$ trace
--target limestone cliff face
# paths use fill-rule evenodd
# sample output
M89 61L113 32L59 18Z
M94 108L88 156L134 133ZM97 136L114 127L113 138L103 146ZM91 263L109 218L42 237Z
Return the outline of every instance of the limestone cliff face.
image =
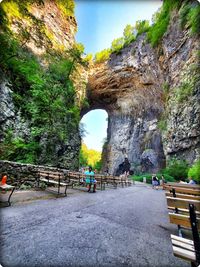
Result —
M91 106L82 107L81 116L93 109L101 108L108 112L108 120L107 141L103 152L104 169L108 168L110 173L116 173L119 165L127 155L131 163L131 168L136 172L155 172L165 166L166 160L174 156L188 160L191 164L200 157L200 94L199 81L193 81L199 69L199 60L197 52L199 45L199 37L192 36L189 29L181 30L179 23L179 13L174 11L168 29L157 48L153 48L146 40L146 33L140 35L137 40L116 54L112 54L110 60L104 63L91 67L89 71L80 64L70 77L76 89L76 103L80 108L86 95ZM8 24L11 31L19 38L23 35L22 45L35 55L45 70L46 66L45 52L53 50L59 52L71 48L74 44L74 35L77 26L74 16L69 15L66 17L59 5L59 1L39 0L27 6L27 14L21 15L19 5L15 4L15 13L8 16ZM3 140L5 129L14 128L14 133L16 137L30 138L30 121L24 119L19 108L17 109L12 99L13 89L8 77L2 72L0 81L1 85L0 96L2 100L0 104L0 141ZM64 159L64 167L75 169L78 165L78 159L80 144L78 127L66 142L57 145L52 163L58 162L60 158ZM40 159L45 165L46 145L45 135L41 141L43 148ZM188 93L184 91L189 83L191 87ZM4 1L13 5L15 1ZM160 127L161 122L166 127Z
M33 55L37 57L39 63L45 70L48 64L46 58L48 56L60 55L65 51L72 49L75 43L75 33L77 29L76 21L72 11L69 11L73 14L66 14L63 5L71 1L64 3L58 0L53 1L49 0L39 1L22 1L22 3L11 1L2 1L0 8L5 13L6 21L6 26L15 38L19 41L20 45L30 53L30 57ZM21 138L28 143L31 133L31 121L23 116L21 112L21 108L15 106L13 99L14 88L10 76L5 74L3 67L0 70L0 94L1 98L0 107L0 142L5 141L5 132L12 128L13 138ZM80 137L77 124L75 131L71 129L69 138L60 143L55 139L50 140L44 135L40 138L41 152L37 162L41 164L46 164L49 156L48 164L52 165L56 165L61 161L63 167L74 169L78 168L78 164L80 144ZM82 82L88 77L81 74L86 72L80 65L70 78L72 78L76 93L74 97L76 105L80 107L81 99L85 97L85 83ZM47 141L52 143L55 149L53 155L48 155Z
M113 54L110 61L93 69L89 77L88 94L91 104L91 108L101 108L106 110L109 116L108 127L108 143L106 147L106 159L104 159L104 167L109 169L109 172L115 173L119 164L123 161L125 156L128 156L134 170L137 171L148 171L156 171L164 166L164 156L161 138L161 134L157 126L158 119L163 110L162 95L162 85L164 81L164 77L155 51L150 45L145 42L145 35L141 35L134 43L122 50L119 55Z
M154 172L165 166L165 160L175 155L179 158L187 159L190 163L199 158L200 137L199 132L200 125L199 118L199 87L184 101L178 102L174 99L182 82L184 77L188 75L189 66L193 63L198 64L196 53L199 43L199 39L190 35L188 30L181 30L179 24L178 15L175 11L172 15L170 24L168 30L165 34L160 46L154 50L145 40L145 34L141 35L135 42L122 50L120 54L113 54L108 62L94 67L91 71L89 78L88 91L88 96L91 104L90 109L100 108L105 109L108 113L109 117L108 126L108 138L106 147L104 153L104 168L108 168L110 173L116 173L119 164L123 161L125 156L128 156L134 171ZM158 123L164 116L166 127L163 131L159 130ZM164 88L166 85L169 89L167 96L167 102Z
M163 55L164 61L160 60L163 64L166 80L169 84L169 98L166 104L165 112L166 120L166 129L163 133L162 137L163 141L165 154L167 159L176 156L178 158L185 159L190 163L191 163L200 158L200 94L199 71L199 56L198 52L200 41L198 37L192 37L188 30L182 31L179 26L178 14L174 14L170 25L167 32L164 37L162 45L163 49ZM184 85L186 89L189 84L191 88L191 92L185 97L181 97L184 91Z
M60 7L58 1L44 0L46 1L37 1L27 4L26 7L27 10L25 14L21 13L20 5L16 4L14 5L15 11L15 15L8 15L9 21L9 27L12 32L16 35L20 36L23 31L27 33L25 45L28 48L35 54L40 56L44 54L47 50L51 48L58 49L67 49L72 47L75 41L74 37L77 27L76 21L74 16L66 16L63 11ZM10 7L8 4L8 8Z

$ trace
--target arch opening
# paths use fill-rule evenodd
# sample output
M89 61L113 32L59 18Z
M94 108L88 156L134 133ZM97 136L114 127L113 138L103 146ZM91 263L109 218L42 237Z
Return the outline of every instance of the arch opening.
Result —
M96 171L101 171L103 162L102 155L103 147L107 140L108 118L108 114L105 110L101 109L96 109L88 111L85 115L84 114L80 122L81 145L81 148L79 162L80 169L85 167L89 165L96 169L98 170Z

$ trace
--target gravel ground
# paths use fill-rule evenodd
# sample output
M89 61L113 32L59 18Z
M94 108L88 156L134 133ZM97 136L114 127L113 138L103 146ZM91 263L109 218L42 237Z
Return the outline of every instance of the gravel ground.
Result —
M125 188L111 189L103 191L99 191L95 194L86 192L78 194L72 194L68 197L62 198L43 200L38 200L27 203L25 202L6 208L1 208L1 258L0 262L3 267L20 266L57 267L66 266L111 266L115 267L122 266L158 266L189 267L190 264L173 256L170 238L170 233L177 234L177 230L176 226L169 223L165 200L164 191L160 190L152 190L151 187L143 185L135 185Z

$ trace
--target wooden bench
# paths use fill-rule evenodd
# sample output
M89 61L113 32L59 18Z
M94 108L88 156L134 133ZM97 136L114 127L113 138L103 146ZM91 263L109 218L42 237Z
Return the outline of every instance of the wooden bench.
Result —
M178 227L178 232L179 236L171 235L171 239L173 248L174 255L183 259L190 261L192 266L198 266L200 263L200 241L199 237L200 223L200 201L198 198L199 194L196 190L196 186L193 190L195 191L190 191L188 195L188 188L179 186L177 187L173 186L172 191L166 193L167 204L168 206L170 223L176 224ZM182 229L187 229L192 230L193 241L183 237ZM181 189L182 187L183 191L177 190L177 189ZM176 193L176 189L177 191L180 193ZM194 193L194 195L191 194ZM186 196L186 198L183 197ZM191 198L188 197L191 196Z
M175 189L176 193L185 194L187 194L195 196L200 196L200 185L194 185L178 183L167 183L165 184L164 185L164 189L167 191L172 192L172 189Z
M1 203L5 203L8 205L6 206L11 206L11 197L15 189L15 186L10 185L6 184L0 184L0 188L1 192L11 191L8 195L8 199L6 201L2 201L2 200L0 201Z
M40 186L40 182L43 182L48 185L56 185L58 190L57 191L57 195L64 194L60 192L60 188L63 186L64 188L65 186L64 195L67 196L67 187L71 185L70 181L66 179L66 175L60 172L46 171L39 171L37 177L38 189Z
M200 240L199 235L200 225L200 220L196 215L196 211L194 204L189 204L189 216L184 215L180 214L176 214L175 218L170 219L170 222L181 225L190 229L191 227L193 240L186 239L181 236L179 236L171 235L171 237L173 252L175 256L191 262L191 266L199 266L200 262Z
M186 199L174 197L167 197L167 201L168 209L170 210L169 215L170 223L172 223L178 225L179 233L180 237L182 235L181 232L181 228L187 228L191 229L191 224L189 212L189 205L193 205L195 209L196 214L197 226L200 231L200 200Z
M96 181L97 187L98 185L101 190L105 190L106 185L112 185L115 189L120 183L122 186L126 185L130 185L133 183L127 179L128 178L114 176L110 175L94 174L94 176L92 176ZM68 177L70 182L72 183L72 187L77 186L86 186L86 181L85 183L86 176L89 176L83 173L70 171L67 174Z

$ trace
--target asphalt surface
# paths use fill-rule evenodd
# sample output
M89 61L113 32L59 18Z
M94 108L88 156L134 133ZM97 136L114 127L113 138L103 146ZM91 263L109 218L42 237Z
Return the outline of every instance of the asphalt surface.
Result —
M37 200L32 202L19 204L6 208L1 208L1 258L0 262L3 267L23 266L57 267L66 266L110 266L114 267L123 266L158 266L189 267L190 263L173 256L170 238L170 234L177 234L177 227L168 222L168 216L164 191L160 190L154 190L147 186L135 185L125 188L111 189L95 193L87 193L73 194L63 198L43 200Z

